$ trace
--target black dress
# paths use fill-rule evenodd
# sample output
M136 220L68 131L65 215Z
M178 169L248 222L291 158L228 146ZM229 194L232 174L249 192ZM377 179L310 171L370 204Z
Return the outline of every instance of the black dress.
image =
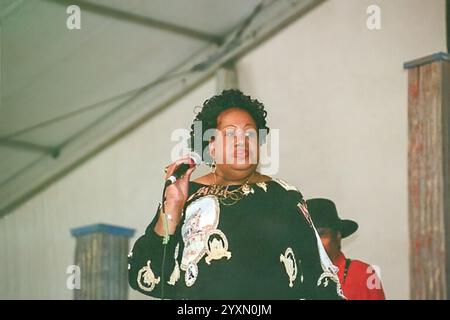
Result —
M274 179L266 182L250 184L243 188L239 186L229 186L228 191L238 190L242 197L232 204L234 198L222 200L214 187L193 182L189 182L189 197L183 212L183 222L179 224L175 233L170 239L167 245L162 244L162 237L158 236L153 230L158 218L158 212L144 234L138 239L129 255L129 282L131 287L147 295L172 299L339 299L343 298L338 279L336 275L337 270L328 258L313 226L302 195L296 188L279 179Z

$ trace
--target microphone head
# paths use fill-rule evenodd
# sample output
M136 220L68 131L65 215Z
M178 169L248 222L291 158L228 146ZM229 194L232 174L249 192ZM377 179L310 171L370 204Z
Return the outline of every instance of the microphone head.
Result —
M192 164L195 165L200 165L202 162L202 158L197 152L193 151L192 151L188 154L189 156L193 162Z

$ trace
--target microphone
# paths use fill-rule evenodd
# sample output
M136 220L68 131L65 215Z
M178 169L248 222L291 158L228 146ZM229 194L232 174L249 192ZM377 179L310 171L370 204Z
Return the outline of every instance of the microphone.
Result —
M174 171L171 176L166 179L165 187L169 186L184 175L188 169L201 164L201 157L198 153L194 152L190 152L189 155L190 160L189 163L183 163L178 166L177 167Z

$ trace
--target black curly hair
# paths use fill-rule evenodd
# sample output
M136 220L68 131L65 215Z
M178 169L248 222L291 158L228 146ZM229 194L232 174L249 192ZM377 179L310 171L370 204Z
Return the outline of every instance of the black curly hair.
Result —
M219 94L207 99L203 104L201 111L197 114L191 127L190 136L190 142L191 150L193 150L203 157L203 152L209 144L209 141L203 141L203 136L206 130L216 128L218 116L224 111L231 108L238 108L247 111L251 116L255 122L257 131L264 128L268 134L270 128L266 126L266 120L267 112L264 108L264 104L244 94L240 90L234 89L230 89L228 90L224 90ZM195 134L194 125L196 121L201 121L202 125L201 137L197 138L202 140L202 150L197 150L193 148L195 147L194 138ZM264 143L264 137L262 136L259 140L260 144Z

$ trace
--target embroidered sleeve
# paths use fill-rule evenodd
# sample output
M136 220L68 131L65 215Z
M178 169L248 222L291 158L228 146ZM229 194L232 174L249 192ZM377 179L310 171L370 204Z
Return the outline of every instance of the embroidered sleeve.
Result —
M277 181L286 191L289 194L286 200L290 208L295 207L292 211L297 215L297 223L291 223L296 226L290 232L295 238L295 243L292 249L298 256L295 262L293 270L297 269L297 272L288 273L300 280L301 285L300 298L305 299L345 299L341 287L337 274L337 268L333 265L326 252L309 214L306 202L300 190L284 181L278 179ZM283 260L289 259L289 255L285 254Z
M176 270L177 262L176 258L178 255L179 247L178 234L172 235L166 247L165 258L163 262L164 251L163 238L154 232L154 228L159 217L159 208L153 220L146 229L145 234L138 238L128 256L128 280L131 287L141 293L155 297L161 298L161 289L164 284L164 298L170 298L174 293L175 284L179 277Z
M309 259L307 261L308 268L305 269L311 274L307 275L310 281L307 287L307 294L308 298L313 299L327 300L336 299L345 299L337 273L338 269L331 261L312 222L311 221L310 236L311 244L309 248L305 248L306 252L308 252ZM306 203L305 204L306 213L307 212Z

